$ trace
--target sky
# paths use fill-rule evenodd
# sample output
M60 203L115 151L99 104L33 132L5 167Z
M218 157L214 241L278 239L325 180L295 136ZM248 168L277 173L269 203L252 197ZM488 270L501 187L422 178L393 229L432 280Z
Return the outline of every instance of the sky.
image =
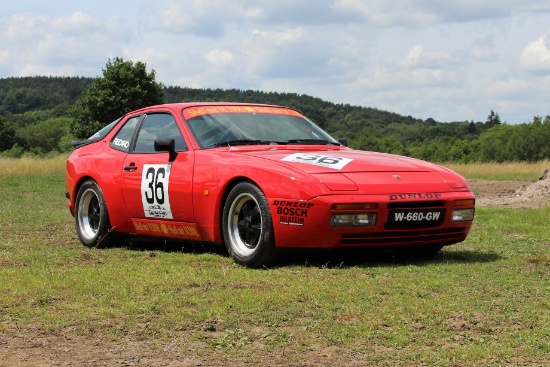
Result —
M75 76L100 77L109 59L120 57L125 61L142 62L156 72L156 81L168 86L251 90L305 94L333 102L375 108L421 119L432 118L440 122L463 121L485 121L491 110L499 114L501 121L510 124L531 122L534 116L550 116L550 1L546 0L247 0L47 0L2 0L0 7L0 78L30 76Z

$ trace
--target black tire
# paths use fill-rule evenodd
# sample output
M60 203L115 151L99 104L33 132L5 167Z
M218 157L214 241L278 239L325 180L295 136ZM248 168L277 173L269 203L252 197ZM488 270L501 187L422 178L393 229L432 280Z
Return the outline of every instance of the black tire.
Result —
M75 216L76 230L78 237L82 244L88 247L108 247L112 245L115 237L112 231L106 204L102 191L96 182L92 180L89 180L84 182L78 191L75 203Z
M224 206L222 224L224 241L230 255L236 263L255 268L265 266L274 261L276 254L275 241L271 214L267 200L264 194L257 186L250 182L240 182L230 192Z

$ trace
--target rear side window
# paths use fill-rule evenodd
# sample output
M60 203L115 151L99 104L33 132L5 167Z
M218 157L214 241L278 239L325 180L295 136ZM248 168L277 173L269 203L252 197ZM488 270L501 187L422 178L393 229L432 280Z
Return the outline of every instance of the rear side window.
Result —
M118 119L110 123L106 126L87 139L88 140L100 140L104 138L116 125L120 120L121 118Z
M111 142L110 145L112 148L126 152L129 152L130 146L131 141L140 117L141 116L137 116L129 119L119 131Z
M155 153L154 142L157 138L173 138L175 141L175 151L186 151L187 147L175 120L171 114L163 113L146 115L139 132L136 142L134 152L137 153Z

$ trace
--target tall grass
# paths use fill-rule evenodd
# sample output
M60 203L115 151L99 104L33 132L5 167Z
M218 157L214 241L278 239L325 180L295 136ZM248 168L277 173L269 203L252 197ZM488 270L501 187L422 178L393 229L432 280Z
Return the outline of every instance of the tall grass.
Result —
M545 160L543 161L530 163L524 162L492 163L480 163L458 164L453 163L443 164L447 167L456 171L468 179L502 180L537 180L546 169L550 169L550 160Z
M59 155L55 157L45 158L30 157L14 158L0 157L0 172L2 177L17 176L25 176L29 177L52 173L57 174L63 173L65 169L65 162L67 158L67 155Z

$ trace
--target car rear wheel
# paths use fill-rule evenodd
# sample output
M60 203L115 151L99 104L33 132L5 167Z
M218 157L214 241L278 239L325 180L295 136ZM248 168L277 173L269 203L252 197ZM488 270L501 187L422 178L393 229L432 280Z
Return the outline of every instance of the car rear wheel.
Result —
M78 237L84 246L93 247L106 247L111 245L115 235L112 232L107 208L102 191L95 181L89 180L82 184L77 194L75 206L76 208L75 213L76 229Z
M261 190L251 182L241 182L231 190L225 204L223 214L223 235L226 246L230 255L237 263L255 268L267 265L275 259L276 249L271 215L267 199Z

